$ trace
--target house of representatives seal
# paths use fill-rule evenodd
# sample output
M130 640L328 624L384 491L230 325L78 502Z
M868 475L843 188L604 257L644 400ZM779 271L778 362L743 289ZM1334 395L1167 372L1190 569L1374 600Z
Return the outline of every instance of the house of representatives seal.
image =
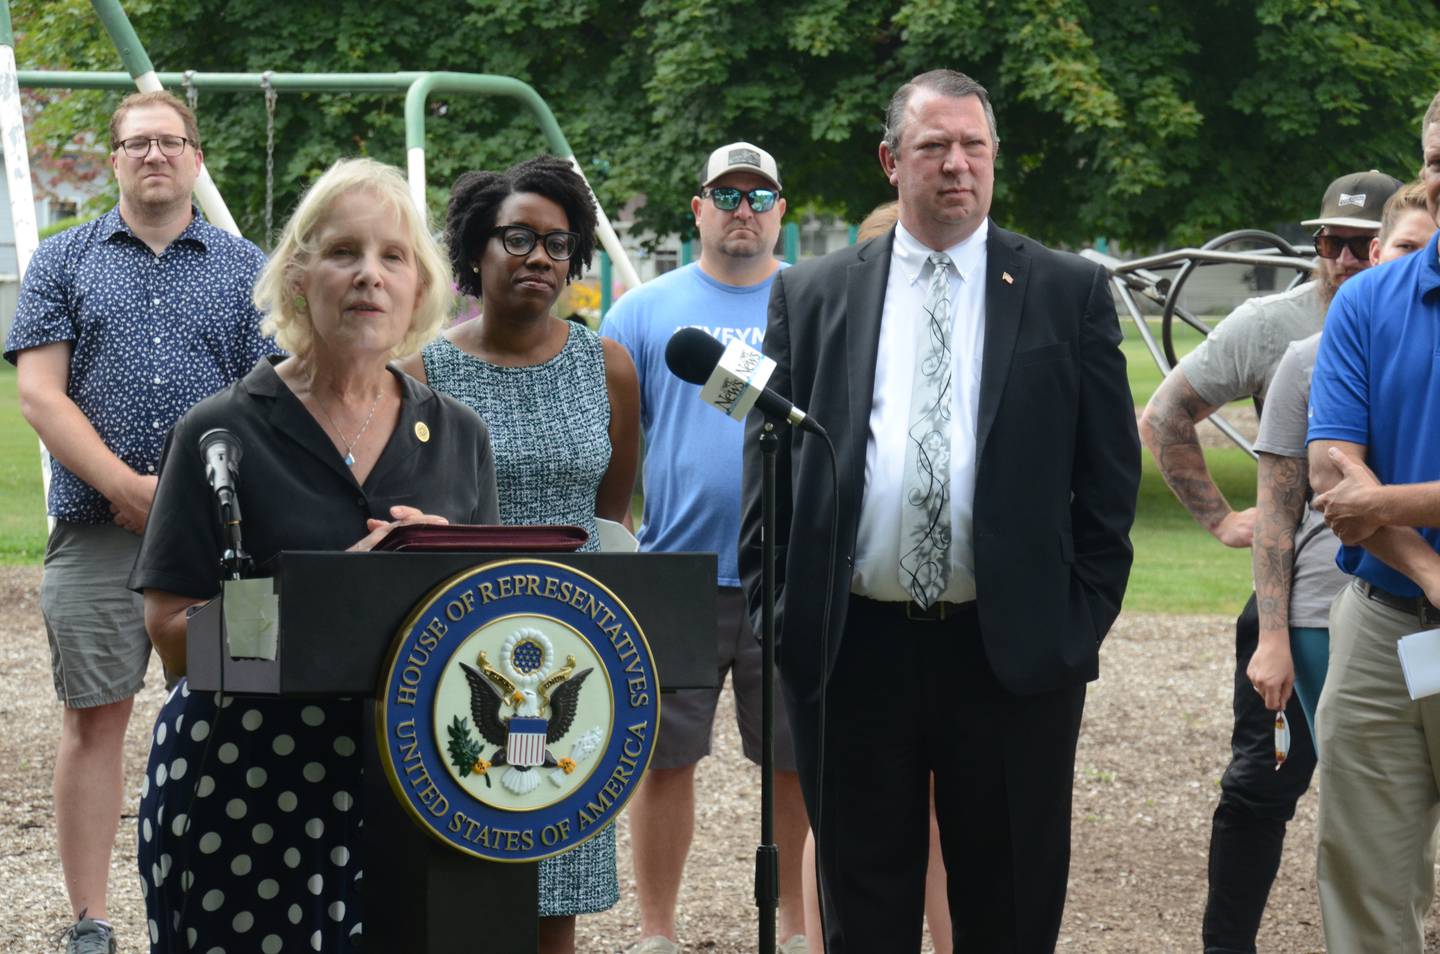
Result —
M430 834L463 852L496 861L532 861L565 851L609 825L633 793L649 761L658 727L659 697L652 657L640 626L622 602L599 581L569 566L542 560L508 560L465 571L442 584L418 605L400 630L385 675L375 720L381 760L392 788L413 819Z

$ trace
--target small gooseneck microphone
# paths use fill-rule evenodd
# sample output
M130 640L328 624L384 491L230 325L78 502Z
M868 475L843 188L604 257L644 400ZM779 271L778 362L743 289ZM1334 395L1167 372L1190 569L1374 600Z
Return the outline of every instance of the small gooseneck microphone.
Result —
M198 446L206 467L206 475L217 504L225 547L220 561L228 579L240 579L250 569L251 561L242 544L241 513L237 487L238 466L242 453L242 447L238 439L225 428L213 428L203 433L199 439Z

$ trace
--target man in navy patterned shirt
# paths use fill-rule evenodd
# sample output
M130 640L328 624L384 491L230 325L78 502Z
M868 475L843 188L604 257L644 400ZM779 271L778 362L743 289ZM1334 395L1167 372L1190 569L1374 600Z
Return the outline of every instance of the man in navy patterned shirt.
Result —
M118 206L94 221L68 230L40 244L26 272L4 357L17 365L20 408L54 458L47 504L55 523L48 540L41 596L57 693L65 708L53 782L58 848L76 924L70 931L70 950L100 954L116 950L106 917L107 875L122 804L122 744L135 693L142 687L150 650L140 597L125 587L156 487L156 471L166 433L189 406L238 379L276 346L262 336L250 288L265 259L258 247L203 222L191 204L191 192L203 160L194 114L174 96L159 92L130 95L110 118L111 158L120 193Z

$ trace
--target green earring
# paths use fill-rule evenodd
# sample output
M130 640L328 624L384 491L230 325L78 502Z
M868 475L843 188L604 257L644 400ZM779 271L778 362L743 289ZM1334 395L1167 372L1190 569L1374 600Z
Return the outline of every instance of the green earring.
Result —
M293 301L294 306L297 312L303 313L307 310L308 302L303 294L296 294Z

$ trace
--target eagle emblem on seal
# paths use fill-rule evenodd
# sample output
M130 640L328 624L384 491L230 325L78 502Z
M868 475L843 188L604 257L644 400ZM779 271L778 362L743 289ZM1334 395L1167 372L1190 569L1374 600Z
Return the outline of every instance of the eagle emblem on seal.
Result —
M528 794L540 784L539 769L558 767L570 771L549 749L568 734L576 718L580 693L592 667L575 672L576 658L568 655L564 666L553 670L555 652L549 638L538 629L520 628L507 638L500 651L500 668L491 665L484 650L478 653L477 667L460 661L469 688L471 716L480 735L498 749L488 761L490 766L506 769L500 776L501 785L518 796Z

